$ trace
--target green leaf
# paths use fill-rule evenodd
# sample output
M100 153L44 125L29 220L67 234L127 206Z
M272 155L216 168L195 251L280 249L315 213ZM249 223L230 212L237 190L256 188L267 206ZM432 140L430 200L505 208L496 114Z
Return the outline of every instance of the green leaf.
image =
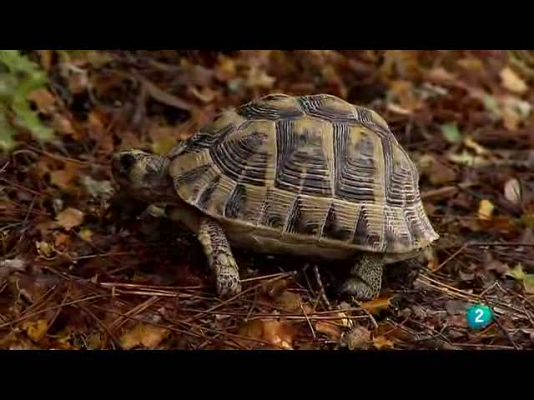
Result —
M10 125L8 120L7 115L1 104L0 105L0 150L5 151L9 151L15 146L15 142L13 138L16 133L15 129Z
M443 136L444 134L445 139L451 143L457 143L461 141L462 140L462 136L458 128L456 123L447 123L449 124L445 124L441 125L441 129Z
M534 274L526 274L524 278L523 283L526 293L530 294L534 294Z
M524 273L522 264L518 263L514 268L505 274L507 276L509 276L517 280L523 281L525 278L526 274Z

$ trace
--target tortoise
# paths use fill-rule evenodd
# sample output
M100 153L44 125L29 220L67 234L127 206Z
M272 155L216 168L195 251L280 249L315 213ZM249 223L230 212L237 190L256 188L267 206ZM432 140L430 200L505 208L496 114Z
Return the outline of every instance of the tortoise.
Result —
M165 210L165 215L183 224L196 235L204 250L208 263L216 278L217 294L222 297L235 295L241 291L239 269L232 252L232 248L247 248L261 253L298 255L327 260L354 260L353 268L339 288L340 294L347 294L359 300L371 300L380 294L382 283L382 270L385 265L413 258L439 238L425 213L418 188L418 172L414 163L393 135L385 120L373 110L353 104L329 94L294 96L276 93L261 97L234 108L223 110L209 123L186 140L179 142L165 157L140 150L119 151L113 156L112 169L116 181L121 188L136 197Z

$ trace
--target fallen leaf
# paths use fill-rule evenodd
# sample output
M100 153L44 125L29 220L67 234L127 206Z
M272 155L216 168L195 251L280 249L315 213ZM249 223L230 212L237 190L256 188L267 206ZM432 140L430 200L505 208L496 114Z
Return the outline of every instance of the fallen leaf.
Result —
M147 324L138 324L131 330L121 336L120 341L121 347L127 351L136 347L141 347L149 349L155 349L166 337L171 332L167 329Z
M482 146L477 143L469 136L467 136L464 140L464 145L468 148L474 151L478 155L482 155L487 154L490 152Z
M283 292L276 298L275 303L276 307L283 311L290 312L294 312L299 310L302 302L300 295L291 292L287 290Z
M458 314L465 315L466 310L469 306L469 303L463 301L457 300L448 300L445 304L445 308L447 312L451 315L460 315Z
M275 298L281 295L286 290L290 283L290 279L280 279L272 281L268 281L262 284L261 288L262 292L266 294L272 298Z
M239 331L242 336L266 341L278 348L292 350L293 339L296 333L296 330L290 322L282 322L271 319L266 319L264 320L256 320L250 321L241 327Z
M496 259L492 259L485 266L487 270L492 270L496 272L501 275L505 275L510 271L510 267L505 263L501 262L501 261Z
M66 248L69 244L71 239L70 240L70 235L64 233L60 233L55 237L54 246L55 248L61 251L61 250Z
M224 82L229 81L235 77L237 73L237 68L235 60L233 58L225 56L221 56L217 65L215 75L217 79Z
M91 242L91 239L93 235L93 231L88 228L82 228L79 233L79 235L81 238L83 240L87 242Z
M443 135L448 142L453 143L457 143L461 141L462 139L462 135L459 130L456 123L447 123L449 124L445 124L441 125L441 130Z
M526 274L524 279L523 282L523 283L526 293L530 294L534 294L534 274Z
M47 320L41 319L36 321L27 321L22 324L22 328L26 333L29 338L36 342L38 342L42 340L46 334L48 330L48 324Z
M505 183L504 190L504 197L512 203L517 205L522 202L521 185L517 179L514 178L509 180Z
M524 80L520 77L510 67L506 67L501 70L500 74L501 82L502 86L508 90L515 93L521 94L527 91L528 87Z
M42 257L46 259L50 259L56 252L55 248L50 244L47 242L43 241L39 241L35 243L38 254Z
M362 303L361 306L363 308L370 312L372 314L376 314L381 311L384 310L388 309L391 305L391 297L387 298L380 298L366 302Z
M457 64L463 68L469 71L477 73L482 73L484 70L484 65L480 59L472 57L458 59Z
M253 88L263 88L270 89L273 85L276 80L276 78L267 74L265 70L253 67L249 70L246 82L246 86Z
M86 190L92 197L97 198L104 200L109 200L115 192L113 186L110 181L106 180L96 180L91 177L87 175L83 175L81 179L82 184Z
M428 79L437 83L447 84L448 83L453 83L457 80L456 75L451 73L442 67L437 67L432 69L427 73L427 77Z
M530 103L514 96L504 96L500 98L500 104L502 117L504 125L507 130L514 131L518 129L520 124L527 119L530 115L532 108Z
M58 132L65 135L71 135L75 139L81 139L81 136L75 128L71 120L67 117L58 113L53 114L52 127Z
M478 218L481 220L490 220L494 209L494 205L489 200L485 199L484 199L480 201L479 205L478 214Z
M76 164L68 161L65 165L64 169L57 170L50 173L50 180L52 184L58 187L63 190L67 191L71 190L74 183L78 178L80 166Z
M518 263L513 269L504 275L509 276L517 280L522 282L522 283L527 294L534 294L534 274L527 274L524 272L522 264Z
M68 231L75 227L80 225L83 221L84 217L84 213L77 209L70 207L62 211L57 215L56 220L60 226L64 228Z
M415 96L414 90L412 82L404 80L397 80L390 83L390 93L396 101L396 106L403 110L408 111L406 112L411 113L420 107L420 102Z
M526 274L524 273L522 264L518 263L514 268L505 274L505 275L521 281L525 279Z
M357 326L351 330L344 335L343 336L343 341L347 346L351 350L363 349L368 349L372 342L371 339L371 332L366 328L362 326Z
M447 164L437 160L436 158L428 154L425 154L420 158L418 162L420 169L421 174L427 176L429 180L432 184L437 186L443 184L455 181L457 177L455 170L447 165Z
M375 348L379 350L384 349L390 349L394 347L394 343L383 336L379 336L373 339L373 344Z
M341 333L342 335L341 329L334 323L330 321L317 321L315 324L315 329L316 331L324 334L330 338L331 340L338 341L341 337Z
M49 114L53 112L55 107L55 99L53 95L46 89L38 89L33 91L28 95L28 99L35 103L36 107L37 107L38 111L44 114Z

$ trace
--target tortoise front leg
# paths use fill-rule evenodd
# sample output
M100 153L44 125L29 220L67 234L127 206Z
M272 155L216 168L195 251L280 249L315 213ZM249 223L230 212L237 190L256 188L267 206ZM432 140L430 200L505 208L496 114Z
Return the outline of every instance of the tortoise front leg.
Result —
M238 294L241 290L239 270L226 236L220 224L214 220L208 217L204 217L200 222L198 233L198 238L203 247L208 260L209 265L216 275L217 289L218 295L222 297L229 297Z
M382 276L384 263L380 258L375 256L366 254L358 261L352 269L349 276L343 284L340 292L355 296L357 300L368 301L366 300L371 300L379 296L382 284Z

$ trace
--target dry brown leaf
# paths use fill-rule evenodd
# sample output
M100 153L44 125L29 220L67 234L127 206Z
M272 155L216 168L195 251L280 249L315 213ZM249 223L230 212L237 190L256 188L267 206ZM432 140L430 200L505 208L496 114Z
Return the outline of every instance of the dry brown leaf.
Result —
M302 302L300 295L291 292L286 290L277 297L275 301L276 307L283 311L290 312L294 312L299 311L301 306Z
M350 350L365 349L369 348L372 342L371 339L371 332L366 328L362 326L356 326L355 328L348 332L343 336L343 340Z
M502 117L503 123L506 129L512 131L517 130L522 123L531 116L532 106L529 102L512 95L500 96L499 99L498 104L500 108L499 112Z
M527 91L528 87L524 80L513 70L509 67L505 67L500 73L501 82L503 87L512 92L516 93L521 94Z
M41 319L35 321L27 321L22 324L22 328L26 333L29 338L36 342L38 342L44 338L48 330L48 324L47 320Z
M56 220L60 226L64 228L68 231L75 227L80 225L83 221L84 217L84 213L77 209L70 207L62 211L57 215Z
M79 139L82 137L75 128L71 120L67 117L59 113L56 113L53 115L52 126L56 132L66 135L71 135L74 139Z
M246 86L253 88L263 88L270 89L273 85L276 80L276 78L267 74L265 71L260 69L256 67L253 67L249 70L246 82Z
M52 184L58 187L63 190L67 191L72 189L73 184L77 179L79 175L80 169L79 165L72 162L66 162L64 169L53 171L50 174L50 180Z
M494 206L489 200L485 199L484 199L480 201L479 205L478 214L478 218L481 220L490 220L492 217Z
M484 65L480 59L473 57L467 57L465 58L459 59L457 62L458 65L467 70L472 72L481 73L484 71Z
M456 75L453 74L448 71L442 67L437 67L432 69L428 72L427 77L428 79L437 83L441 83L443 84L456 82Z
M380 298L366 302L362 303L361 306L372 314L376 314L382 310L388 309L391 305L391 297L387 298Z
M291 324L287 322L281 322L273 320L265 320L264 323L263 335L265 339L273 344L273 345L278 346L284 349L292 349L293 336L297 333Z
M338 341L341 337L341 333L342 335L341 329L334 322L328 321L322 321L320 320L315 323L315 329L316 331L324 334L330 338L331 340Z
M239 331L241 335L250 338L264 340L278 348L292 350L293 339L297 332L294 326L289 322L282 322L271 319L264 320L256 320L250 321L241 327Z
M235 61L232 57L221 56L219 63L217 66L216 72L215 74L217 78L222 81L229 81L235 77L237 73L237 69Z
M38 89L33 91L28 95L28 99L33 102L34 102L36 106L38 111L44 114L49 114L53 112L55 108L55 99L53 95L49 91L45 89Z
M521 186L518 180L514 178L509 180L505 183L504 190L504 192L505 198L511 202L516 205L521 204L522 200L521 190Z
M426 154L420 158L418 163L420 168L421 174L426 175L431 183L434 185L440 185L455 181L457 177L455 170L444 163L438 160L434 157L428 154Z
M43 69L48 72L50 69L52 65L52 61L53 57L52 50L39 50L36 52L38 52Z
M510 268L509 265L497 259L492 259L485 265L486 269L496 271L498 274L505 275L510 272Z
M390 91L394 96L397 100L397 105L403 110L405 110L411 113L415 110L420 107L421 103L415 96L414 91L413 84L409 81L402 80L399 80L391 82L390 87Z
M167 337L170 332L168 329L140 323L132 329L121 336L120 341L121 347L127 351L136 347L141 347L149 349L154 349Z
M379 336L375 338L373 338L373 344L375 348L379 350L384 349L390 349L394 347L394 343L388 339L384 336Z
M60 232L55 238L54 244L55 248L61 251L61 250L66 248L69 244L71 239L70 235L63 233Z

